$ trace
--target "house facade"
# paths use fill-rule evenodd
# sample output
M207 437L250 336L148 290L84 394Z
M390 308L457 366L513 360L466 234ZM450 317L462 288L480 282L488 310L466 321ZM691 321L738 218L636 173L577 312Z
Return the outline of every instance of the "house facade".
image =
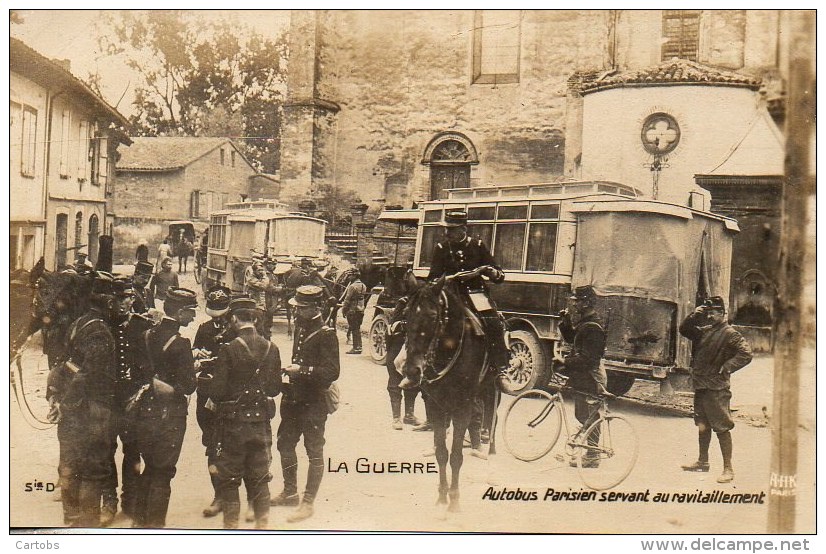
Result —
M65 63L48 59L13 37L10 46L10 269L29 269L43 256L48 270L74 263L77 250L86 249L92 262L96 261L100 235L108 232L112 222L105 204L112 191L112 176L119 146L132 143L124 131L128 124L125 118L72 74Z
M151 252L167 235L169 222L179 220L191 220L201 230L206 228L210 213L221 209L229 202L237 202L249 196L252 179L259 175L257 171L230 139L217 137L133 137L134 144L122 156L117 165L110 210L115 220L115 259L131 263L137 245L141 239L148 240Z

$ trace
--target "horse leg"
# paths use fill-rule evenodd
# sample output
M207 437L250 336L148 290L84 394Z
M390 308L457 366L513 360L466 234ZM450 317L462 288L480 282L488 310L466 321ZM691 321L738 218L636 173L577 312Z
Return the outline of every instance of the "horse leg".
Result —
M448 452L446 444L446 429L445 414L440 410L433 423L435 455L439 468L439 495L437 500L437 504L448 504L447 498L448 488L447 474Z
M449 493L450 503L449 501L448 512L456 512L460 511L459 499L460 497L459 484L460 473L463 462L463 449L464 437L469 425L474 405L474 402L465 402L460 409L456 410L453 415L453 425L452 448L450 458L450 464L452 472Z

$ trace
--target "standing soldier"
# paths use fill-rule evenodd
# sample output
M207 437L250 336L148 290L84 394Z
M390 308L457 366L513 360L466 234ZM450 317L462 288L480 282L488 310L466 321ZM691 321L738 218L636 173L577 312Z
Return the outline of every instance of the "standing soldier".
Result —
M723 460L723 472L716 482L729 484L734 478L732 462L733 444L731 434L734 425L730 408L730 375L749 364L752 359L752 353L749 345L742 335L726 322L724 299L718 295L708 299L685 319L679 329L680 333L692 341L692 357L691 374L694 391L694 418L699 434L699 458L693 464L681 466L684 471L709 472L709 450L712 430L717 434Z
M366 285L361 281L360 272L357 268L354 273L354 281L347 288L345 292L342 304L342 313L346 318L348 323L349 333L352 337L352 349L346 354L362 354L362 348L361 326L364 315L364 297L366 293Z
M214 366L213 360L218 354L221 344L231 339L230 319L228 314L232 290L222 285L215 285L209 289L206 295L206 312L211 319L201 324L196 333L193 346L193 351L199 371L198 378L200 383L212 377ZM215 433L216 415L214 411L206 408L208 398L207 391L198 386L196 409L196 418L202 433L202 443L206 450L207 462L214 493L212 504L203 510L204 517L212 517L221 512L221 504L217 492L217 481L215 455Z
M141 457L133 427L134 407L126 411L130 399L141 387L140 352L139 344L143 341L143 334L153 326L153 321L147 317L133 312L134 303L137 299L132 283L125 277L116 277L113 286L116 303L116 312L113 324L113 332L116 348L117 380L118 435L121 441L123 454L121 469L121 509L129 518L134 518L137 499L137 484L141 470ZM111 486L104 494L104 518L110 516L107 512L107 498L115 497L113 505L117 506L116 492L117 484L117 472L115 468ZM113 457L117 447L116 440L112 445Z
M111 444L116 438L115 387L115 342L110 329L113 306L113 279L110 273L96 272L89 299L89 310L69 326L67 360L51 370L48 381L49 399L53 412L52 417L58 421L58 434L61 450L59 471L65 523L73 527L101 527L101 502L104 487L110 482L114 462Z
M271 331L272 321L272 315L268 308L267 301L267 296L271 289L271 283L266 268L262 262L256 261L253 265L252 272L245 280L244 288L254 302L256 307L259 311L259 328L260 332L265 338L269 339Z
M186 427L188 396L196 390L196 381L190 340L179 335L180 327L185 327L193 321L197 304L195 292L187 289L175 288L169 289L164 305L164 316L161 322L143 335L144 356L143 377L145 394L140 406L135 425L138 446L145 465L138 481L138 496L135 526L153 528L164 528L171 491L171 480L175 475Z
M267 529L270 506L269 482L272 477L270 471L272 456L272 431L270 421L275 416L275 403L272 397L277 396L281 389L280 374L281 362L278 347L258 334L255 327L256 305L251 299L232 300L230 308L232 326L237 336L230 342L221 346L215 365L214 374L207 387L209 396L218 407L217 435L215 444L216 488L224 516L224 529L234 529L238 527L240 511L239 487L243 478L247 485L248 500L252 503L256 529Z
M309 460L306 487L298 510L286 520L290 522L301 521L313 516L313 503L317 495L324 471L323 451L325 426L328 413L324 394L331 384L338 379L340 371L338 341L334 329L323 325L320 309L324 294L323 289L316 286L306 285L298 288L295 297L288 302L297 308L297 323L291 365L284 369L281 421L277 434L277 447L280 454L284 485L283 491L271 501L274 506L299 506L296 446L302 435Z
M601 321L595 310L596 293L591 285L577 287L570 298L573 306L573 315L567 310L562 310L559 329L565 341L572 345L571 351L564 361L564 367L569 376L569 386L590 395L607 395L605 388L607 381L605 370L600 363L606 347L606 334ZM580 394L574 394L575 418L584 425L601 407L596 399ZM596 468L599 464L599 457L590 451L584 455L583 467ZM589 443L595 444L599 437L596 433L588 437ZM577 462L572 461L571 465L575 467Z
M153 273L154 267L152 264L145 261L140 261L135 264L133 276L134 298L133 311L136 313L147 313L149 309L154 308L154 296L148 286Z

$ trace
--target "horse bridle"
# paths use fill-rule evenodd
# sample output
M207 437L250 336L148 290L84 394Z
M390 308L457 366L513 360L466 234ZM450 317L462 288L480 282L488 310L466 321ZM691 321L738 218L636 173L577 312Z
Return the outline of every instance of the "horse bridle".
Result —
M432 338L425 354L425 369L435 369L436 354L441 334L447 326L449 319L449 314L447 309L449 301L445 292L442 289L437 302L440 308L443 313L437 318L436 327ZM462 349L464 338L464 329L459 339L459 343L455 349L453 357L449 361L435 379L428 381L429 383L439 379L454 365L460 354ZM424 382L424 371L422 378Z

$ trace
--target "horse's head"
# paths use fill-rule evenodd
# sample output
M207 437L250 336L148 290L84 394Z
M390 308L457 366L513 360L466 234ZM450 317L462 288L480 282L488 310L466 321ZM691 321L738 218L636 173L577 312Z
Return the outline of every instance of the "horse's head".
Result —
M420 385L426 368L431 362L445 326L445 307L442 302L441 295L445 285L445 278L441 277L435 284L422 286L410 298L406 311L407 329L406 345L407 351L407 357L404 369L405 380L400 384L400 388L412 388Z

